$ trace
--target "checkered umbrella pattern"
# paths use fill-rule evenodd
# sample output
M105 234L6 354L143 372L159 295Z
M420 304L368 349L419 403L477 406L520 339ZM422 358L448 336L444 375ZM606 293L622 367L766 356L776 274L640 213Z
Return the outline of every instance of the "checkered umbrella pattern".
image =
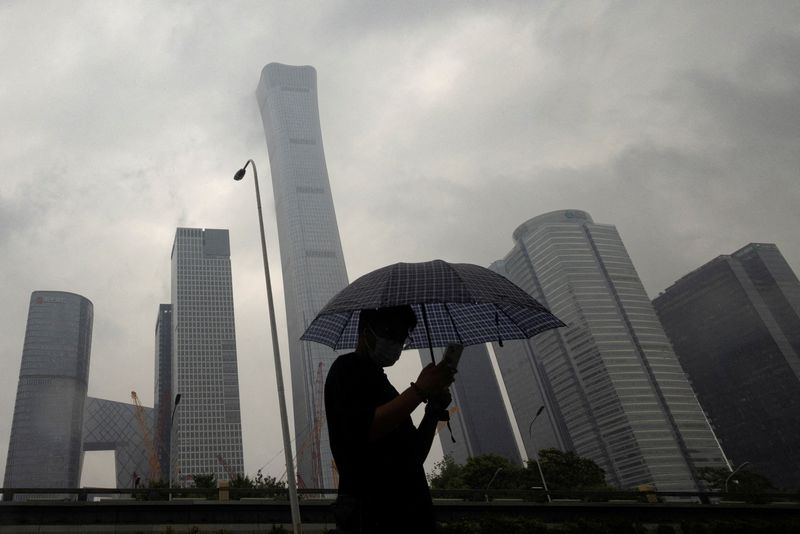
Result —
M523 290L502 276L488 269L473 264L453 264L438 260L420 263L400 263L384 267L360 277L331 299L310 325L301 339L327 345L337 350L355 349L358 338L357 330L360 310L411 304L419 323L411 334L405 348L441 347L455 341L465 346L488 342L530 338L545 330L566 326L562 322Z

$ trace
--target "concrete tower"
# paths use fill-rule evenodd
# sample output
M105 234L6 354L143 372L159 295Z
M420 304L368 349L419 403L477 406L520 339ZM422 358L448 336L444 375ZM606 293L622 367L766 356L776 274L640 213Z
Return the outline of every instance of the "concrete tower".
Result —
M318 108L316 72L311 66L298 67L272 63L263 69L257 91L257 96L267 141L276 211L289 339L289 352L292 382L294 420L297 454L298 484L310 487L335 487L333 463L324 416L322 385L328 369L337 355L331 349L315 343L300 341L300 337L322 307L348 282L324 155Z
M34 291L31 296L4 480L4 487L23 487L76 488L80 482L82 458L82 433L90 360L93 317L93 304L84 297L71 293L55 291Z
M668 341L615 226L594 223L589 213L577 210L550 212L527 221L514 231L514 249L494 268L522 287L569 326L540 334L528 342L508 342L504 348L495 347L497 357L529 458L545 445L556 445L592 459L605 469L609 481L625 488L653 482L659 490L697 490L696 468L727 465L715 436ZM546 405L547 419L542 415L528 432L533 416L540 405Z
M218 480L229 480L228 468L234 475L244 473L242 440L229 240L228 231L178 227L172 251L172 390L170 395L181 393L181 402L176 411L171 444L172 480L186 484L190 476L198 474L214 474Z

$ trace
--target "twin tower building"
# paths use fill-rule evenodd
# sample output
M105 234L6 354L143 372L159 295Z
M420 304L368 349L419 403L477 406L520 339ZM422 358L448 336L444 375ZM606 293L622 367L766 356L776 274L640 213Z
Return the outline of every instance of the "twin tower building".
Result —
M522 459L512 427L516 425L525 456L533 459L541 448L554 447L591 458L605 470L609 483L628 488L649 483L664 491L700 489L698 470L704 467L728 467L728 461L684 371L688 360L699 358L685 342L677 356L614 226L596 223L585 211L563 210L536 216L515 230L511 252L490 266L533 295L568 325L527 340L492 347L513 414L508 414L486 345L466 348L454 388L453 444L448 434L441 439L443 450L461 462L474 455L495 453L519 463ZM244 471L228 231L178 228L173 248L171 304L160 305L156 327L155 409L86 397L92 322L92 303L76 294L37 291L32 294L5 478L5 487L77 487L83 450L115 449L118 486L128 487L135 472L186 484L192 475L213 473L222 480ZM276 210L287 316L299 485L335 488L337 476L329 446L323 403L323 380L337 354L323 345L300 341L302 333L324 304L348 283L322 143L315 69L274 64L265 66L256 92L267 140ZM143 418L156 438L147 441Z

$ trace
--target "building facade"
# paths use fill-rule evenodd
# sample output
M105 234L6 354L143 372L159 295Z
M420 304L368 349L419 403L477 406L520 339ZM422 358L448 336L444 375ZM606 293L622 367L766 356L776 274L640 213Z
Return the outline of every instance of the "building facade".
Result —
M658 296L653 303L676 352L716 430L726 453L737 466L750 461L754 470L766 476L779 487L800 488L800 319L800 283L776 245L752 243L731 254L720 256L680 279Z
M172 394L181 394L181 401L175 412L170 458L171 480L190 485L191 476L199 474L214 474L218 480L227 480L244 471L232 286L229 236L227 230L177 228L172 253L172 322L171 326L172 356Z
M169 480L169 467L170 443L172 430L171 425L171 416L174 402L172 392L172 304L160 304L155 329L155 349L154 390L154 405L155 421L153 435L161 472L159 476L161 480Z
M271 63L264 68L256 91L266 137L275 203L288 329L298 476L298 484L307 487L335 487L336 474L329 445L322 392L327 371L337 355L333 350L322 345L299 340L305 329L331 297L347 285L348 281L324 154L319 116L316 71L310 66L300 67Z
M624 488L653 483L660 491L698 489L697 468L727 466L721 448L668 341L615 226L594 223L589 213L573 209L542 214L521 225L514 233L514 249L493 267L535 297L568 326L545 332L528 341L512 342L494 348L528 456L532 457L544 446L558 446L594 460L605 470L609 482ZM543 405L544 411L532 425L538 407Z
M508 414L492 364L490 355L486 345L465 346L458 368L457 378L450 389L453 399L450 409L450 420L452 431L452 436L446 427L440 427L439 436L443 454L452 457L458 464L463 464L471 457L489 454L500 455L515 464L520 465L522 461ZM427 351L419 351L424 365L429 362Z
M139 408L133 404L88 397L85 404L83 432L83 451L114 451L116 488L133 488L139 486L146 487L149 480L159 478L159 473L151 473L149 458L151 444L146 443L146 437L153 425L154 409L141 407L141 419L136 413ZM142 426L142 422L148 427L146 432Z
M34 291L31 295L4 480L4 487L74 488L79 486L82 466L82 432L90 362L93 318L93 305L88 299L76 294L57 291Z

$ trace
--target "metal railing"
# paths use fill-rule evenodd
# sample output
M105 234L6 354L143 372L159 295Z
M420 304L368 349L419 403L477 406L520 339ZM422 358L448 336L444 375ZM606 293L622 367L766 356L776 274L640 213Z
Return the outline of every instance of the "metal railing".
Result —
M542 489L516 490L498 488L494 489L457 489L451 490L431 489L433 500L450 501L477 502L482 501L497 502L547 503L548 495L555 505L566 502L603 503L642 503L653 504L675 502L692 502L702 504L719 504L732 503L800 505L800 491L757 493L729 492L687 492L596 490L552 490L546 491ZM29 500L85 502L96 498L131 499L141 501L196 500L234 501L245 499L258 499L288 502L288 490L284 488L244 488L230 487L208 488L87 488L1 488L2 501L13 501L15 495ZM308 488L297 490L300 498L307 501L333 500L338 491L330 488Z

